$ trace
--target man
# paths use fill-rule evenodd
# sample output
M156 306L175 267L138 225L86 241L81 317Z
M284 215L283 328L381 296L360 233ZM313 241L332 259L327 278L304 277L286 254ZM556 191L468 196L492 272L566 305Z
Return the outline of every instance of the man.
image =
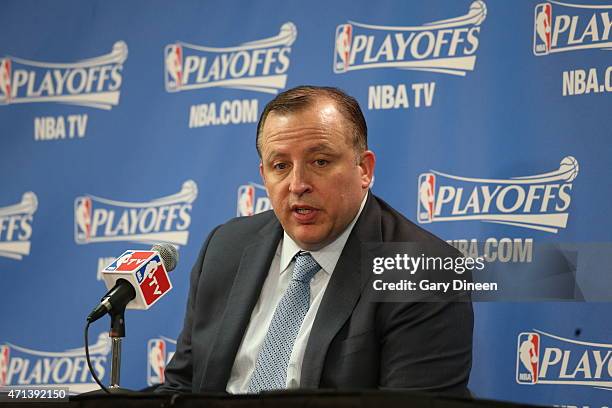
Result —
M447 244L413 224L369 192L375 165L375 155L367 147L367 126L357 101L336 88L298 87L280 94L266 106L258 123L256 145L261 160L260 171L274 210L250 217L238 218L216 228L209 236L193 269L185 322L174 357L166 369L165 382L158 390L168 392L193 392L226 391L232 393L248 393L287 388L377 388L426 390L465 394L471 363L473 315L470 302L374 302L363 284L372 272L360 269L362 243L409 242L433 243L443 253L454 253Z

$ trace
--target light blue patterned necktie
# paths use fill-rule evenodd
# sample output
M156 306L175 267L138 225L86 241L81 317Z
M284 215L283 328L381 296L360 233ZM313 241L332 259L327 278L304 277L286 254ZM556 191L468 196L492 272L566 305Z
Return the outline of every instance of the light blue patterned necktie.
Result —
M248 389L248 393L257 393L263 390L286 389L287 369L294 343L304 318L309 308L310 302L310 281L317 271L321 269L310 253L301 252L296 255L292 278L283 296L277 306L262 346L259 352Z

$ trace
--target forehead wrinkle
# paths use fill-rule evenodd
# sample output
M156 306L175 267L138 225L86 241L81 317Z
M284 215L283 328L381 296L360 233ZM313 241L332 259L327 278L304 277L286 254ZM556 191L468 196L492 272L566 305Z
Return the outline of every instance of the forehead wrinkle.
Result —
M267 145L271 143L288 143L296 139L300 139L306 135L309 137L322 140L321 144L326 144L329 146L333 146L330 140L337 138L342 141L347 141L347 136L340 130L324 126L309 127L299 126L291 128L285 128L262 135L262 150Z
M310 153L328 150L334 151L337 150L334 145L328 142L322 142L306 149L306 152Z
M344 139L345 137L341 131L325 126L315 126L307 127L300 125L292 127L283 127L280 129L267 132L262 135L262 150L268 150L265 148L270 148L270 144L278 144L283 145L304 139L308 141L317 142L321 145L326 145L330 147L333 147L331 140L337 138Z
M338 149L332 144L328 142L325 141L318 143L305 149L305 153L309 154L324 151L329 151L333 153L336 153ZM286 155L287 154L276 149L274 149L265 156L268 161L278 156Z
M330 133L330 129L323 126L316 126L308 127L299 125L301 126L284 127L275 131L268 132L262 136L262 142L275 141L279 137L284 137L293 138L300 137L302 133L316 134L320 134L325 135Z

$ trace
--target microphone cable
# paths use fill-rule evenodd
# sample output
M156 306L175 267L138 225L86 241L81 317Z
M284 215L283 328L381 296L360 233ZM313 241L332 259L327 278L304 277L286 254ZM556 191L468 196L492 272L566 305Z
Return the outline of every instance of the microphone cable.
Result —
M88 333L89 327L91 323L90 321L87 321L84 334L86 359L87 364L92 376L96 382L101 388L104 392L110 395L111 393L105 385L101 382L96 373L91 363L89 350Z

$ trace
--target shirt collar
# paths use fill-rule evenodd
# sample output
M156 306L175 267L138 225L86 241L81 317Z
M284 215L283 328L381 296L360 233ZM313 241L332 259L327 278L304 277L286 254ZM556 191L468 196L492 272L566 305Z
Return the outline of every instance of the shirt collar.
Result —
M342 233L331 243L317 251L306 251L299 247L288 234L284 231L282 242L279 246L280 252L280 273L286 270L289 265L293 260L294 256L300 251L309 252L325 272L331 275L339 259L341 253L356 222L360 215L366 203L369 192L363 197L358 213Z

